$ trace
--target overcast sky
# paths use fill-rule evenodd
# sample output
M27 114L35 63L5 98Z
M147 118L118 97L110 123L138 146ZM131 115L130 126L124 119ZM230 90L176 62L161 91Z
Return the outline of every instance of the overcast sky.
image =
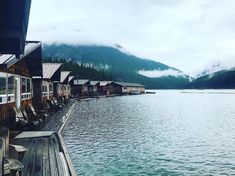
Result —
M119 44L132 53L138 56L153 59L177 68L187 73L191 73L202 69L206 66L218 62L222 62L228 66L235 66L235 0L34 0L32 1L28 35L27 39L34 40L41 40L44 42L63 42L77 44L101 44L108 45Z

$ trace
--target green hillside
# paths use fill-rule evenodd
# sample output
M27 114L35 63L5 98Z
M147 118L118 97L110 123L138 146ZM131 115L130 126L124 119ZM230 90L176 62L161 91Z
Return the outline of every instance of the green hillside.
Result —
M72 61L68 61L64 59L53 58L46 58L42 61L45 63L63 63L62 67L60 68L64 71L71 71L71 75L75 76L77 78L82 79L99 80L111 80L113 79L111 73L106 72L102 70L98 70L93 68L89 66L86 66L82 64L78 64L78 63Z
M99 70L104 70L105 72L112 73L113 79L118 81L135 82L143 84L148 88L159 88L166 89L184 88L187 83L189 82L187 77L175 77L171 76L156 78L151 78L138 74L138 71L143 70L157 70L161 71L171 69L171 70L180 71L175 68L166 65L161 63L146 59L140 58L136 56L123 52L116 48L107 46L97 46L93 45L91 46L71 45L62 44L58 45L43 45L43 53L44 57L61 58L74 62L76 62L85 65L89 65Z
M189 83L188 88L206 89L234 89L235 87L235 70L224 70L222 71L216 72L216 73L204 76L199 78L195 80L190 84Z
M135 72L143 69L148 70L152 70L156 69L161 70L165 70L171 68L177 70L164 64L150 60L145 59L141 58L122 52L119 50L115 48L106 46L97 46L91 45L93 46L68 45L62 44L60 45L44 45L43 50L43 52L44 56L48 57L52 57L69 58L75 59L77 62L90 63L94 64L95 66L100 67L107 65L113 72Z

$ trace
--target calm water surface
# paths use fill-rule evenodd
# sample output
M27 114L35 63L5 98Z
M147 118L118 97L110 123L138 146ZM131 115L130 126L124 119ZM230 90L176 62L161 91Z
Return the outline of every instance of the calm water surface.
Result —
M66 129L64 138L78 175L187 175L235 175L235 94L235 90L225 91L214 91L209 91L178 91L159 91L154 95L144 95L94 99L77 103L73 116Z

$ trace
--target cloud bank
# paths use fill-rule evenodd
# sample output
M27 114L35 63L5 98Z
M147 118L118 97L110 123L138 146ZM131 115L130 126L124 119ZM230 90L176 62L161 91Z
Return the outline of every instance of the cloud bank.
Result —
M182 73L182 72L170 69L166 70L156 70L148 71L142 70L138 72L141 75L152 78L156 78L170 76L179 77L183 77L186 75Z
M216 60L223 62L224 59L229 58L235 59L235 0L137 0L88 0L84 1L80 0L34 0L32 3L28 34L28 39L33 40L41 40L48 43L55 42L63 42L75 44L103 44L107 45L116 43L122 45L132 53L142 57L153 59L177 68L189 73L202 69L206 65ZM230 63L235 66L234 62Z

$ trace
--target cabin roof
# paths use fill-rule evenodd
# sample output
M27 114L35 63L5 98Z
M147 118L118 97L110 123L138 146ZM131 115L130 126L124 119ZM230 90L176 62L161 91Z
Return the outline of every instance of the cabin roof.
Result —
M52 77L59 68L61 67L62 63L43 63L43 79L51 79Z
M93 86L99 84L99 81L90 81L90 84Z
M89 84L89 80L87 79L76 79L78 80L74 80L74 85L82 85Z
M42 43L39 41L28 41L26 42L25 43L25 50L24 54L20 55L21 56L17 59L15 55L11 54L0 54L0 64L7 65L7 69L8 68L13 65L20 61L30 54L37 49L41 47Z
M68 75L72 72L68 71L62 71L61 74L60 82L62 83L66 81L66 79L70 76Z
M124 87L143 87L145 86L137 83L133 83L119 82L115 82L113 83Z
M71 82L75 77L76 76L69 76L68 82Z
M112 81L100 81L100 86L107 86L107 85L112 83Z
M26 36L27 33L29 16L30 12L31 0L16 1L10 0L1 0L0 3L1 10L0 11L0 42L0 53L3 54L15 54L18 56L24 53L24 49Z

